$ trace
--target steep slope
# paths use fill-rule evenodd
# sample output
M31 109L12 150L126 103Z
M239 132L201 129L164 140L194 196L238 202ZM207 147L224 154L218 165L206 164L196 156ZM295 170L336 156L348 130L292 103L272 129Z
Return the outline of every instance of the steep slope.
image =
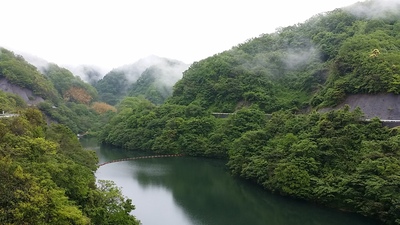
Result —
M367 1L348 8L335 10L330 12L315 16L304 23L278 29L274 34L264 34L257 38L252 39L229 50L201 61L192 65L185 73L183 79L176 84L170 103L186 105L192 102L198 102L204 107L217 111L233 112L241 105L258 104L265 112L272 112L281 109L301 109L310 105L314 107L333 106L343 101L346 95L358 93L372 93L389 92L399 94L400 57L399 53L400 47L399 35L400 25L400 10L399 3L394 2L391 7L386 7L378 1Z
M120 101L124 96L129 95L133 96L142 95L149 99L156 101L158 103L163 102L166 97L169 96L172 91L172 87L176 82L176 81L182 77L182 72L187 69L188 66L180 61L163 58L155 56L151 56L140 60L130 65L120 67L111 71L95 84L96 89L98 90L100 99L105 102L114 105ZM142 84L134 84L139 81Z
M37 107L47 116L48 121L58 122L67 126L75 133L87 132L92 129L98 129L102 126L101 118L103 117L102 113L116 109L105 104L93 102L97 99L97 92L95 88L88 84L83 82L79 77L75 76L69 71L54 64L41 64L42 73L39 72L36 67L30 64L21 56L16 55L11 51L1 48L0 51L0 89L11 94L0 93L0 109L6 111L15 112L29 105Z
M42 69L44 74L48 79L52 81L60 96L62 96L64 100L68 101L72 101L85 104L89 104L92 101L97 99L97 92L95 88L81 80L81 78L72 74L68 69L62 68L55 64L49 63L47 67Z
M284 195L302 199L378 219L387 225L400 224L400 133L398 128L388 129L377 118L365 122L363 112L345 107L339 110L320 113L313 110L340 104L348 96L353 105L359 104L370 111L367 117L381 111L383 117L398 114L398 82L400 59L399 43L400 9L396 1L389 8L382 4L391 1L368 1L346 8L318 15L302 24L281 28L272 34L265 34L218 54L191 65L174 87L173 95L162 106L157 106L142 98L126 98L118 106L118 112L105 127L101 135L102 142L133 150L145 150L166 153L182 153L188 155L227 158L230 171L234 174L257 183L268 190ZM382 102L373 107L363 102L366 96L370 101L383 101L387 96L392 99L393 107ZM225 119L218 119L212 116L212 112L235 112Z
M52 83L41 74L39 72L34 66L26 62L22 56L14 55L14 53L10 51L0 47L0 78L6 79L10 83L18 86L22 88L28 89L32 91L33 95L29 93L26 93L27 95L36 98L32 95L43 97L45 99L49 99L53 101L57 100L58 96L57 92L54 87Z
M14 94L19 96L29 105L35 105L39 103L44 101L44 99L42 97L34 95L32 91L29 89L20 87L20 86L11 83L5 78L0 78L0 90L1 90L8 93Z
M321 112L326 112L335 109L339 109L345 107L347 104L353 110L359 107L364 114L364 118L369 119L376 117L382 120L400 120L400 95L395 94L391 93L379 93L377 94L355 94L347 96L341 103L334 107L330 107L319 110Z
M172 95L173 85L181 78L183 70L187 69L187 65L176 61L166 60L161 62L156 65L151 66L146 69L137 80L137 81L130 86L128 95L133 97L138 96L143 96L147 99L156 104L162 104L168 97Z

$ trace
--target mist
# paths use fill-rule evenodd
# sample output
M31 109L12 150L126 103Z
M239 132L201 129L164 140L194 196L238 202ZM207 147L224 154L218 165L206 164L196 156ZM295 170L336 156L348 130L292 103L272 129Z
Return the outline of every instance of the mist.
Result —
M310 49L303 49L299 50L289 49L286 52L286 54L283 60L287 69L292 70L308 64L319 56L319 53L317 49L313 47L308 48Z
M164 61L157 65L157 67L162 71L159 77L159 82L164 85L168 87L173 87L176 82L182 78L183 74L184 71L188 69L189 65L181 63L175 62L171 63L167 61Z
M30 64L31 64L37 68L37 70L43 74L47 67L48 67L49 63L49 62L37 56L24 52L13 51L17 54L23 56L24 59Z
M135 83L142 75L146 70L152 67L155 67L158 73L156 77L157 78L157 82L160 86L164 85L168 87L172 87L178 80L182 78L184 72L189 66L189 65L179 61L160 57L152 55L145 58L141 59L134 63L129 65L125 65L113 70L123 72L128 81L129 84Z
M132 64L122 66L114 70L123 72L128 80L130 84L135 83L145 70L153 66L157 66L157 68L162 72L160 77L162 82L168 86L173 86L182 76L183 71L187 69L189 65L183 63L179 61L160 57L154 55L150 55L150 56L143 58Z
M66 65L65 68L72 72L74 76L78 76L85 82L93 85L95 83L99 80L103 78L104 76L108 71L97 66L91 65L84 65L74 66Z
M400 0L372 0L368 1L362 2L356 4L349 7L346 7L343 9L351 13L356 16L363 18L368 18L372 19L377 18L384 18L392 16L396 16L398 17L400 13Z

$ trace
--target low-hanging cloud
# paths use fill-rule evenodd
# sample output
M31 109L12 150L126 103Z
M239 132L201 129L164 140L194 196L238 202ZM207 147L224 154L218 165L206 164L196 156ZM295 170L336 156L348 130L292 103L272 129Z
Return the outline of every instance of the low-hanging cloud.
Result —
M400 12L400 1L398 0L368 0L370 1L360 2L354 5L345 8L343 9L351 13L356 16L364 18L385 18L389 16L393 16L394 15L399 16Z
M64 67L74 74L74 75L79 77L84 81L90 84L93 84L104 77L104 76L107 71L99 67L91 65L70 66L68 66L68 65Z
M178 80L182 78L183 72L190 66L179 61L163 58L153 55L148 57L141 59L135 63L128 65L123 66L115 70L124 72L129 83L135 83L147 68L153 67L157 68L158 73L157 77L160 84L168 87L172 87Z
M284 59L283 60L286 66L286 69L293 70L291 69L296 69L309 63L317 59L319 55L317 49L312 46L310 48L306 49L299 49L301 50L295 49L290 49L286 50Z
M36 67L39 72L44 73L44 71L48 68L49 64L49 62L39 57L28 53L20 52L15 52L18 54L22 55L25 60L30 64Z

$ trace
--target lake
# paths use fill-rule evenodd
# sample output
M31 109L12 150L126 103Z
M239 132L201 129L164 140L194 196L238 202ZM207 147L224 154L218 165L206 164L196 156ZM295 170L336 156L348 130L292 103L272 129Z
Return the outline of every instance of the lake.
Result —
M124 195L131 198L136 208L132 213L145 225L156 225L160 224L175 225L348 225L377 225L378 223L358 215L341 212L310 203L272 194L258 186L245 180L231 176L225 165L224 161L220 160L186 157L174 157L172 158L161 158L145 159L107 164L99 168L96 173L97 179L112 180L121 188ZM93 139L82 139L81 142L85 148L95 150L101 163L123 158L140 156L146 153L137 153L107 146L101 146Z

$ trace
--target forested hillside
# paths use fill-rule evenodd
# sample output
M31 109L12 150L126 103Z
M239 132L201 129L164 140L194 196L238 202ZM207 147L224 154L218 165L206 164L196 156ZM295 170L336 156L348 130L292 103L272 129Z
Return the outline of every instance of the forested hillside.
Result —
M390 129L382 125L378 118L366 122L362 111L348 107L320 114L319 109L340 104L347 96L354 94L400 94L400 3L374 0L314 16L303 23L278 29L275 33L261 35L236 46L231 49L194 63L186 71L186 65L180 62L156 57L110 71L103 79L93 83L95 88L84 82L69 71L51 63L40 72L21 57L5 49L0 48L0 78L10 83L31 90L35 96L43 98L43 102L36 105L50 120L67 125L69 129L59 125L46 126L41 113L28 107L26 101L16 95L0 91L1 110L19 112L19 116L0 120L0 156L1 171L0 223L19 224L23 221L32 224L52 223L57 224L123 224L127 221L138 223L129 213L133 208L131 202L122 198L119 191L108 182L95 187L93 174L96 160L90 152L82 151L74 134L88 131L99 136L101 142L133 150L150 151L160 153L182 153L188 155L227 159L229 168L233 174L255 182L273 192L376 218L386 224L400 224L400 135L398 127ZM213 113L232 113L226 118L216 118ZM183 72L183 77L175 84Z
M379 6L379 1L369 1L344 9L339 9L323 14L314 16L304 23L278 29L275 33L262 35L237 46L230 50L193 64L184 74L184 78L176 84L170 103L186 105L192 102L196 102L202 106L221 112L232 112L243 105L258 104L265 112L272 112L281 109L301 109L311 104L313 107L334 105L342 101L346 95L354 93L372 93L387 92L398 93L400 66L400 38L399 4L390 6Z
M95 85L95 86L99 93L100 99L108 104L115 105L126 96L142 96L156 104L160 104L164 102L166 98L172 94L172 87L182 76L182 72L187 69L187 65L179 61L154 56L150 56L130 65L123 66L113 70L108 73L100 80Z
M366 123L360 110L349 111L349 107L326 113L318 113L316 109L339 104L346 96L356 93L390 93L399 94L400 42L400 4L382 5L380 1L368 1L314 16L304 23L278 29L275 33L262 35L221 53L192 64L175 86L172 96L163 104L158 106L143 98L127 97L117 105L117 113L104 128L100 137L103 142L133 150L144 150L162 153L183 153L188 155L227 158L229 168L234 174L253 181L274 192L377 218L387 224L400 224L400 135L397 128L392 129L382 126L378 118ZM212 112L226 112L233 113L226 119L214 118Z
M10 82L19 86L23 88L27 88L33 91L34 94L36 95L52 101L56 101L58 96L56 91L52 83L41 74L37 70L34 66L26 62L22 56L15 55L14 53L3 48L0 48L0 78L6 78Z
M2 48L0 50L0 83L5 85L0 85L0 91L1 101L0 110L8 113L15 112L25 108L29 105L37 107L48 117L48 121L59 123L66 125L75 133L81 133L89 131L98 131L110 113L116 110L115 108L102 102L98 102L98 97L97 90L92 86L71 73L70 71L55 64L49 64L41 67L41 72L35 67L24 60L22 56L16 55L12 52ZM11 92L16 89L18 90L16 94L2 92ZM20 99L23 95L27 99Z
M94 172L97 168L97 160L95 153L82 148L74 133L62 125L47 126L40 111L33 109L28 109L21 112L19 116L11 118L1 118L0 123L0 177L0 224L7 224L103 224L140 224L129 212L135 208L129 200L125 199L121 194L120 190L114 186L112 182L102 181L97 184L95 182Z

